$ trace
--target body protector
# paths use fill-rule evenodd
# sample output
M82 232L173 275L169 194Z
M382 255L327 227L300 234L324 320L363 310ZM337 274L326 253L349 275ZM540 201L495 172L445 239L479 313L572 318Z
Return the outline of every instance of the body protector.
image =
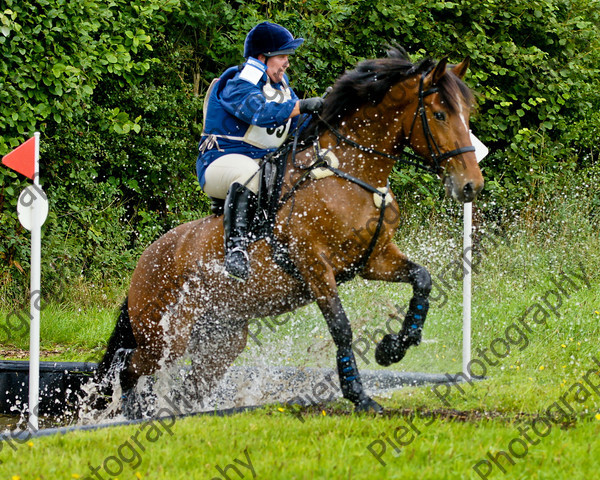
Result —
M266 73L266 65L251 56L241 68L237 67L230 68L217 80L212 83L206 98L204 109L204 129L199 148L199 155L197 161L197 172L200 185L204 187L204 172L210 163L222 155L233 153L243 154L251 158L260 159L283 144L291 128L295 126L298 118L289 119L298 97L288 85L286 76L281 83L272 84Z

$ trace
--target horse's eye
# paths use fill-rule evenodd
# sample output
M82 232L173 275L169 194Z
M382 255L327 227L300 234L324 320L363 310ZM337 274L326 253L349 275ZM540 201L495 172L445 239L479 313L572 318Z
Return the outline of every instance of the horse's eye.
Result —
M446 113L442 111L441 111L433 113L436 120L445 121L446 119Z

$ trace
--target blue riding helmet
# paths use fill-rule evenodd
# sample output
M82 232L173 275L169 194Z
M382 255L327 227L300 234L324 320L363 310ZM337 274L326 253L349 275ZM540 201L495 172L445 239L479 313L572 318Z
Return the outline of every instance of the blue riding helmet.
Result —
M268 22L263 22L252 28L246 37L244 47L244 57L258 57L259 53L269 57L277 55L291 54L304 42L303 38L294 39L291 33L285 28L277 24Z

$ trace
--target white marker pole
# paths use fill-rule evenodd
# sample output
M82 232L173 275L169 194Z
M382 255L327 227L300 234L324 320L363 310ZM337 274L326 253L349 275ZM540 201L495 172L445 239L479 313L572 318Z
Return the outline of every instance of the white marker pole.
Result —
M40 334L41 278L41 227L45 219L45 213L42 219L40 208L32 208L31 235L30 306L31 321L30 326L30 357L29 380L29 404L30 418L29 423L30 429L37 431L39 427L38 420L39 390L40 350ZM39 180L39 145L40 133L35 131L35 153L34 184L41 191Z
M471 359L471 308L472 292L471 288L472 284L471 280L472 250L472 202L464 203L464 226L463 249L463 336L462 372L465 376L470 377L469 369L468 369Z
M472 202L464 203L464 209L463 260L463 342L462 365L462 371L465 376L470 378L469 365L471 361L471 340L472 332L471 323L472 287ZM470 131L469 132L472 144L475 148L475 153L478 164L489 152L488 148Z

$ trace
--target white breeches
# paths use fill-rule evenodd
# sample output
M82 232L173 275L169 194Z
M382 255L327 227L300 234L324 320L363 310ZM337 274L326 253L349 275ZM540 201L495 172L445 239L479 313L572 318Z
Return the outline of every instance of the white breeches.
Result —
M218 158L209 165L205 172L205 179L204 192L210 197L221 199L225 199L230 185L235 182L245 184L248 189L257 194L259 183L259 176L257 172L259 168L257 161L247 156L240 154L228 154Z

